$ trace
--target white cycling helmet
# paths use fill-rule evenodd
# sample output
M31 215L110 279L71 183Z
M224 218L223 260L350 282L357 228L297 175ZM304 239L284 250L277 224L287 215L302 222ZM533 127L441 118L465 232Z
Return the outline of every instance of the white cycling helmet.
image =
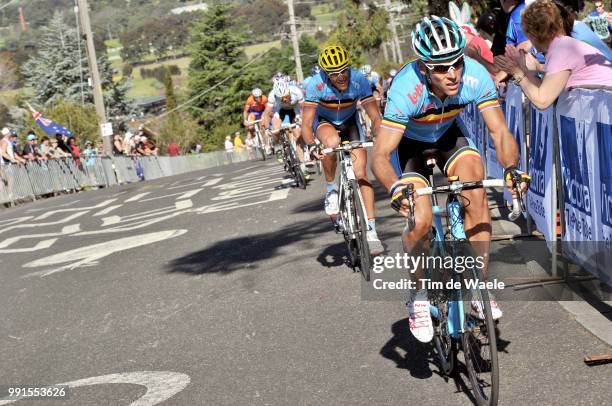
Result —
M416 24L415 28L412 32L412 44L414 52L420 59L426 63L452 63L463 55L466 42L464 34L460 27L453 21L447 18L434 16L432 14L431 18L426 17Z
M391 69L389 72L390 77L395 77L397 74L397 70L395 69Z
M371 65L367 64L363 66L362 66L360 70L363 75L370 75L372 71L372 69Z
M285 97L289 95L290 91L289 86L287 82L282 80L274 83L273 90L274 95L279 98Z
M252 91L253 98L254 97L261 97L263 94L262 90L258 88L254 88Z

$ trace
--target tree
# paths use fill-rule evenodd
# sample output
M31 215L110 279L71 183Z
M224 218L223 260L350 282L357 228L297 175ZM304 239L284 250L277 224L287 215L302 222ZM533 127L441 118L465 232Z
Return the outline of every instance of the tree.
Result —
M89 70L86 58L85 44L82 40L80 53L76 30L64 23L62 13L56 12L50 21L48 26L43 29L43 34L39 42L39 51L28 60L21 69L26 81L26 86L34 89L34 99L37 103L48 106L66 100L77 102L93 103L93 95L90 87L87 82L89 75ZM112 68L107 56L103 55L97 59L105 98L105 102L110 114L115 116L127 114L131 111L131 106L126 97L129 87L127 79L115 83L112 76L117 72Z
M86 139L94 141L97 139L99 132L95 108L91 105L84 105L69 101L60 101L46 111L45 115L62 125L71 130L74 135L79 139ZM31 118L33 127L38 127Z
M368 51L378 49L382 43L389 37L389 31L387 27L389 20L387 12L383 9L370 5L367 10L360 9L358 0L345 0L345 4L343 10L337 17L337 27L328 40L328 43L338 43L346 47L350 54L353 65L359 65L364 62L364 53Z
M204 143L222 145L224 135L214 131L217 124L228 120L237 121L239 117L245 91L238 86L236 81L231 79L219 84L223 80L235 75L247 62L246 56L241 48L242 37L232 26L231 6L217 2L210 4L209 9L201 19L193 25L191 36L191 47L192 58L189 68L189 78L190 98L195 98L192 107L193 113L202 126Z
M17 72L17 66L10 56L8 52L0 52L0 91L8 90L17 88L19 85L19 78Z

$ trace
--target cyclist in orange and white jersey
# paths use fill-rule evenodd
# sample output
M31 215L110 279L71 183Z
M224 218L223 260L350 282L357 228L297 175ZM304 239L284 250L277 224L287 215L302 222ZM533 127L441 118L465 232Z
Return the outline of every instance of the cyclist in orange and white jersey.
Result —
M254 127L251 123L262 118L262 115L266 107L268 101L267 97L263 94L262 90L258 88L254 88L251 94L247 99L243 111L243 124L246 129L247 127L247 134L251 134L252 137L255 137L254 131ZM269 145L268 138L264 131L263 120L258 125L263 136L265 145Z

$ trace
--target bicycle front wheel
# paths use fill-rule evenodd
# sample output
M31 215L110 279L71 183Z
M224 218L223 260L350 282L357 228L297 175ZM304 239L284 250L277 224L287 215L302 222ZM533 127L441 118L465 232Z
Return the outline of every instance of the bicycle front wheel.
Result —
M463 278L463 283L464 332L461 339L467 373L470 380L474 396L479 406L492 406L497 405L499 394L499 370L495 324L492 315L488 290L475 286L467 288L467 281L472 280L481 281L485 280L478 268L464 271Z
M355 226L356 237L359 254L359 266L363 276L366 281L370 281L370 275L372 264L372 258L367 238L368 225L366 213L360 191L358 183L356 180L352 180L351 184L353 192L353 200L355 207Z

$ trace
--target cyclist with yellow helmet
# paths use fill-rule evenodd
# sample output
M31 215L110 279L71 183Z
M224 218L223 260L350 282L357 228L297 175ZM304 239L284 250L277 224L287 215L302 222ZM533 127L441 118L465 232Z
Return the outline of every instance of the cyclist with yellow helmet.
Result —
M370 82L356 69L351 67L348 52L341 46L334 45L324 48L320 53L318 62L322 73L312 77L306 88L306 94L302 109L302 137L312 152L316 147L314 136L326 147L338 147L342 141L359 141L365 139L364 129L357 113L357 105L359 101L372 121L373 134L376 134L380 126L381 116L371 89ZM368 217L368 228L367 237L371 254L378 255L383 252L383 247L376 233L374 205L374 191L366 173L367 153L366 149L357 149L352 154L355 173L360 187ZM337 186L334 182L337 164L336 154L328 154L323 159L323 164L327 186L324 205L326 214L334 216L338 213L339 207Z

